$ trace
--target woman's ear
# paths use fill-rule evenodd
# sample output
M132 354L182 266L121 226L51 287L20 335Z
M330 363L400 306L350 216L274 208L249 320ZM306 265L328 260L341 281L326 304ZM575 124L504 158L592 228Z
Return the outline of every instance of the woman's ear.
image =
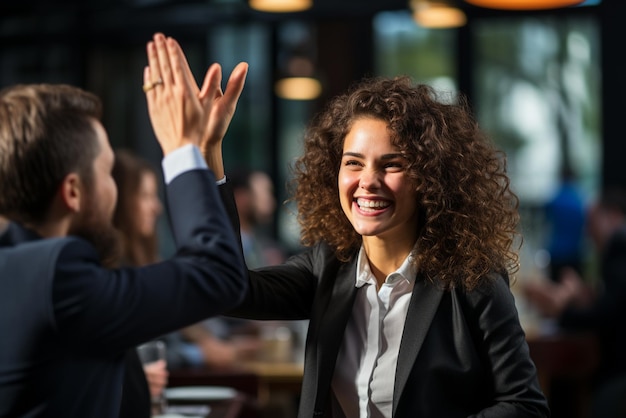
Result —
M76 213L80 212L81 206L81 199L83 196L83 190L81 180L77 173L69 173L63 180L59 190L59 196L62 203L69 211Z

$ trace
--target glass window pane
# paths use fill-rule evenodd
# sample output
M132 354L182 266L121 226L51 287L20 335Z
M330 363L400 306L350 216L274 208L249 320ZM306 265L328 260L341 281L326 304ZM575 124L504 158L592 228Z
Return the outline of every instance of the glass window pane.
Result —
M586 198L595 193L600 182L601 165L601 116L599 40L599 28L593 16L579 16L557 18L539 17L484 19L474 22L473 32L475 48L474 67L474 103L479 123L508 155L508 166L513 187L520 198L524 239L524 254L532 258L532 262L522 261L522 267L541 268L541 263L535 263L537 251L545 247L547 226L544 222L542 208L555 192L561 181L562 170L569 169L574 173L577 185Z
M458 91L456 56L456 29L427 29L417 25L408 11L396 11L394 12L383 12L376 15L373 22L374 28L375 60L376 74L386 76L407 75L412 77L415 81L431 85L438 89L453 92Z
M246 166L269 171L269 165L272 160L271 123L272 101L271 92L266 86L271 77L272 65L270 61L270 29L267 25L254 23L238 25L229 24L214 26L208 32L207 39L210 61L222 64L224 86L233 68L241 61L246 61L254 70L248 72L245 87L238 103L236 114L230 126L224 141L224 155L226 167ZM205 77L203 73L198 76Z
M475 60L475 106L480 123L509 155L509 167L519 196L530 202L543 202L558 183L559 168L564 164L570 164L580 176L587 189L594 189L598 183L600 142L600 104L599 34L594 20L580 17L566 19L528 18L477 21L475 25L476 55Z

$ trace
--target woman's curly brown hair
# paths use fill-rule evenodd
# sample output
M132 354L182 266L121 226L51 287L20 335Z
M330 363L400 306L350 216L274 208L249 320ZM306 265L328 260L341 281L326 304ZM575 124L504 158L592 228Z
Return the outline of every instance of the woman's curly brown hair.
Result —
M517 196L511 191L503 154L495 148L479 128L470 111L466 98L460 97L455 105L439 101L434 90L427 85L413 85L409 77L366 79L344 94L331 101L326 109L315 118L305 134L304 153L294 164L293 198L297 203L302 243L308 246L323 241L329 244L341 260L347 261L361 245L361 236L357 234L342 210L338 192L338 176L345 138L355 120L362 118L376 118L387 122L393 142L409 162L407 173L416 186L420 219L417 248L414 259L420 271L433 281L437 280L447 288L458 286L472 289L492 271L514 274L518 269L518 254L513 249L519 217Z

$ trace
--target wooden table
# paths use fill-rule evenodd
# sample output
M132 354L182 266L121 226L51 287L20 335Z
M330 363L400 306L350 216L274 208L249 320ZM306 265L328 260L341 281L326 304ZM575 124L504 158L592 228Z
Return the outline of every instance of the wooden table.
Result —
M254 418L259 416L261 411L268 405L272 396L280 393L295 397L299 396L302 382L303 370L303 365L299 363L280 363L255 361L242 363L236 368L214 368L200 367L175 369L170 371L168 387L193 386L223 386L232 387L247 397L243 402L239 417L244 418Z
M208 414L204 418L239 418L243 416L242 412L246 403L246 395L239 392L234 398L221 400L209 401L202 401L192 402L188 400L169 401L169 406L172 408L168 411L172 413L183 412L179 408L177 411L176 407L183 408L192 408L198 405L207 405L210 409ZM199 415L195 411L193 415Z
M287 393L293 396L299 396L301 390L303 375L303 364L297 363L276 363L260 362L247 362L241 365L242 369L247 370L255 374L258 379L258 400L262 405L268 402L271 394L279 392Z

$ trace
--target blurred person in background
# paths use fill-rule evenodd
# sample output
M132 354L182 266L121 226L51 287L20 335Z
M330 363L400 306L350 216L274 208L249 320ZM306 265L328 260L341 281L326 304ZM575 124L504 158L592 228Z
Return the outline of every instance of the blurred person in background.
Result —
M254 170L242 167L238 167L229 174L229 181L233 190L234 197L240 221L240 232L244 256L246 262L250 268L254 268L279 264L285 260L285 252L277 242L268 236L267 228L273 223L277 207L274 186L271 177L266 173L260 170Z
M626 263L626 191L621 188L614 188L605 189L587 211L586 232L593 243L597 252L599 264L599 278L595 280L584 279L573 269L564 269L557 282L546 281L532 282L525 285L524 292L529 302L535 306L544 317L555 318L561 328L568 330L580 330L591 331L597 336L600 346L601 359L594 381L595 399L592 405L592 416L600 418L626 417L626 343Z
M561 170L560 183L555 193L545 206L546 219L548 226L547 249L550 256L549 275L553 281L558 281L562 272L565 268L574 269L578 274L582 274L584 263L586 259L584 250L585 246L585 203L581 193L577 186L574 172L567 166Z
M146 160L139 157L127 149L115 150L115 162L112 174L118 188L118 201L114 213L113 222L121 237L121 263L127 265L140 266L156 262L160 259L157 229L157 221L164 210L159 195L159 178L153 166Z
M120 266L124 267L149 265L159 261L157 230L157 221L163 210L158 193L159 178L156 171L149 162L129 151L123 149L115 151L115 159L112 174L118 190L118 198L113 217L113 224L119 233L120 257ZM134 418L149 417L151 413L150 399L161 395L167 384L168 373L166 362L161 360L143 366L134 348L126 352L126 372L124 380L120 418Z

